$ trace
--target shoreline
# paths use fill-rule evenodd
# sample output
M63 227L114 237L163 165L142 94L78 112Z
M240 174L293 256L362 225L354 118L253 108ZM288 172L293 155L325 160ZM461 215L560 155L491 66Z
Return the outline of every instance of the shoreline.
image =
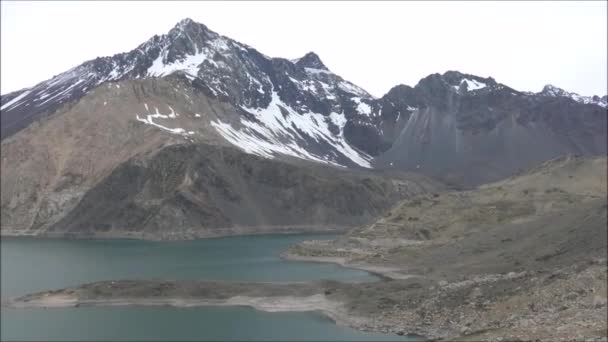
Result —
M126 298L98 299L80 299L74 295L52 295L44 294L42 298L30 300L9 299L3 302L2 307L12 309L82 307L89 306L169 306L179 308L183 308L203 306L247 306L264 312L304 312L311 311L334 312L336 308L344 305L327 300L322 294L316 294L309 296L243 296L237 295L222 299L200 299L173 297L161 298Z
M259 311L272 312L318 312L331 320L334 324L348 327L359 331L400 335L409 335L427 339L417 328L410 331L402 329L393 329L376 321L373 317L358 316L348 312L345 307L347 302L329 300L323 293L325 289L320 288L316 294L309 296L255 296L237 295L224 299L216 299L208 298L204 299L171 297L161 299L155 298L80 299L76 296L57 295L52 291L44 292L50 297L32 300L20 301L25 297L2 299L2 308L20 309L35 308L63 308L70 307L74 308L90 306L167 306L179 308L206 306L247 306ZM349 263L346 258L334 257L320 257L302 256L289 253L287 249L279 254L280 259L288 261L296 261L320 263L332 263L342 267L366 272L378 278L374 283L415 278L421 276L398 274L398 268L385 267L361 264ZM294 282L265 282L256 285L288 285ZM306 232L292 232L283 234L315 234L311 231ZM278 233L247 234L251 236L269 234L273 235ZM36 235L31 238L49 238L48 236ZM444 335L436 335L429 338L440 338ZM349 282L343 284L354 285L358 282ZM210 238L218 238L231 236L215 236ZM313 284L313 282L302 282L302 284ZM66 238L63 236L55 236L55 238ZM251 283L251 287L256 288L255 284Z
M43 292L32 295L41 297L22 300L30 295L13 298L3 298L1 305L2 309L55 308L72 308L96 306L167 306L177 308L182 308L208 306L244 306L266 312L318 312L332 321L336 325L345 326L360 331L367 332L424 337L413 332L409 333L401 330L394 330L383 327L379 327L372 317L357 316L349 313L346 307L346 302L331 300L324 295L325 288L319 288L316 294L308 296L289 295L285 296L261 296L235 295L224 299L204 298L171 297L163 298L121 298L81 299L75 295L57 294L57 291L63 291L68 289ZM372 283L417 277L413 275L406 275L395 273L399 269L394 268L348 263L346 258L320 257L308 257L291 254L286 249L279 254L279 258L288 261L297 261L321 263L332 263L341 267L363 271L377 277ZM292 282L260 282L251 284L251 288L265 285L283 285L296 284ZM13 236L2 235L2 237L25 237L38 239L53 238L67 238L60 235L50 237L45 235ZM237 236L276 235L281 233L259 233ZM315 232L306 232L292 231L284 234L315 234ZM205 238L219 238L232 236L214 236ZM300 282L304 284L314 284L314 282ZM359 282L348 282L347 284L356 284ZM328 235L336 233L325 231ZM68 293L73 293L73 289L69 289ZM160 242L171 242L165 239ZM91 237L82 237L83 240Z
M417 279L373 282L363 293L358 284L334 282L282 283L269 283L138 280L107 281L85 284L76 287L40 292L2 301L2 308L16 309L103 306L160 306L183 307L212 306L247 306L259 311L274 312L303 312L316 311L340 325L363 331L416 336L430 340L454 339L499 341L501 337L522 338L536 332L541 339L569 339L581 336L595 341L603 335L594 335L605 328L606 300L602 295L605 290L605 271L606 259L586 261L561 269L541 271L487 275L450 282ZM377 308L375 303L381 303L390 289L407 290L406 298L412 304L402 307ZM530 289L504 295L504 288L526 288ZM583 284L579 295L571 291L573 284ZM422 306L428 315L421 318L417 312ZM373 307L365 306L374 303Z
M331 320L334 324L351 328L359 331L401 335L409 335L386 330L371 329L370 320L362 317L358 317L348 313L344 303L327 299L325 295L321 293L308 296L245 296L237 295L222 299L199 299L175 297L171 298L135 298L91 299L79 299L76 295L53 294L44 293L42 298L24 301L19 298L2 300L2 309L33 309L74 308L84 307L103 306L113 307L118 306L167 306L177 308L226 306L243 306L265 312L318 312ZM425 337L415 334L408 334L412 336Z
M0 229L0 238L29 238L52 239L69 239L86 240L119 239L161 242L184 241L230 237L268 235L326 234L330 235L335 234L342 234L348 232L354 226L333 226L309 225L301 226L273 226L251 227L242 227L220 228L204 231L194 231L176 232L161 234L155 233L120 231L116 232L62 232L34 231L36 232L6 229Z
M400 273L401 269L394 267L387 267L356 263L349 263L346 257L323 257L303 256L286 252L284 252L279 255L282 259L290 261L298 261L322 263L329 263L336 264L342 267L352 269L364 271L380 278L380 280L402 280L420 277L424 277L419 275L409 275Z
M137 280L105 281L80 285L76 287L42 292L2 301L2 308L43 308L101 306L162 306L179 307L216 306L247 306L259 311L274 312L318 312L338 325L345 326L361 331L414 336L430 340L484 340L499 341L503 338L522 339L532 337L543 340L574 339L601 340L606 318L605 280L606 274L606 258L585 258L566 266L562 265L516 272L474 273L452 279L402 274L399 269L350 262L347 256L332 257L300 256L287 249L279 254L281 259L308 262L334 263L342 267L357 269L376 275L382 280L363 285L330 281L283 283Z

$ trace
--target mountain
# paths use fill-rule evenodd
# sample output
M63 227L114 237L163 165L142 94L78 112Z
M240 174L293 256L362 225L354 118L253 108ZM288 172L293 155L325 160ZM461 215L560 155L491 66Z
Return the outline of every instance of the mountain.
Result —
M183 78L184 85L196 91L198 96L205 96L230 104L235 112L234 117L219 118L210 122L224 139L249 152L263 156L279 154L343 165L358 165L369 167L369 156L352 148L345 140L341 131L349 116L359 115L351 109L357 106L367 108L366 103L356 104L353 100L368 100L372 98L367 92L329 71L314 53L310 53L295 62L280 58L269 58L252 48L211 31L203 25L186 18L165 35L154 37L131 52L89 61L34 87L2 97L2 138L10 136L33 121L77 100L99 85L125 80L173 76ZM170 117L141 104L140 112L135 116L141 123L153 125ZM170 131L174 127L168 123L156 127Z
M2 96L0 102L2 165L2 232L26 232L33 234L81 230L104 219L99 231L124 231L136 224L153 229L167 223L185 235L188 230L204 236L211 227L237 230L248 221L258 227L309 225L351 225L367 221L396 200L416 192L435 191L443 186L428 178L403 172L414 171L460 186L470 186L507 176L519 169L564 153L606 154L606 98L588 98L563 91L520 92L490 79L453 71L427 76L414 87L399 84L379 99L331 71L313 51L297 59L272 58L186 18L164 35L153 37L130 52L91 60L37 85ZM306 206L313 202L297 202L295 196L313 196L326 181L337 191L324 194L325 214L313 214L303 208L297 214L269 204L262 209L257 201L273 198ZM337 212L343 209L340 201L356 193L364 195L356 220ZM248 173L231 173L242 162L249 173L260 165L273 169L271 181L265 173L251 180ZM249 213L264 212L263 218L242 220L234 217L242 204ZM115 207L100 218L97 203L121 203L133 211ZM361 177L370 179L365 191L347 187ZM183 165L172 159L172 153L192 160ZM292 176L305 186L296 193ZM292 173L286 172L295 165L304 171ZM133 185L126 193L111 190ZM229 184L239 184L243 187L229 191ZM260 182L273 183L268 188L258 187ZM124 216L136 212L142 213L136 218ZM185 152L175 146L192 146ZM206 183L213 174L216 183ZM163 184L160 190L149 184ZM159 210L169 214L151 215Z
M547 92L547 87L539 93L524 93L513 89L492 79L450 71L442 75L436 74L424 78L413 88L402 86L395 87L385 97L394 101L405 98L418 99L417 110L410 113L398 112L395 122L395 133L388 150L376 156L373 163L376 168L392 167L426 173L447 181L471 186L500 179L538 163L565 154L606 155L607 123L606 101L597 101L567 93Z
M598 105L605 108L608 107L608 96L600 97L596 95L591 97L582 96L576 93L568 92L563 89L557 87L550 84L547 84L540 93L540 94L544 96L557 97L566 97L571 99L577 102L585 104L593 104Z

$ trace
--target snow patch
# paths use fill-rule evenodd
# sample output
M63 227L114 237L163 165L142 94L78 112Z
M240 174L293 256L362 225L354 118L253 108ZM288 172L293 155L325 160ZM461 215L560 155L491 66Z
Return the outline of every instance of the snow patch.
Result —
M157 107L155 107L156 112L153 114L147 114L146 117L142 118L136 113L136 120L159 128L174 134L186 135L190 135L196 133L192 131L187 131L182 128L170 128L162 125L153 121L153 119L167 119L176 117L175 113L171 107L169 106L171 113L165 115L160 113Z
M362 102L360 98L354 97L350 99L357 104L357 112L364 115L368 116L371 114L372 110L370 106L366 103Z
M487 84L475 80L469 79L463 79L460 83L459 85L454 85L453 87L457 92L463 83L467 83L467 89L468 91L472 91L480 89L487 87Z
M167 53L161 53L148 70L148 76L155 76L159 77L168 75L179 70L183 71L193 77L197 76L200 64L201 64L208 59L206 51L204 51L194 55L188 55L180 61L169 64L165 64L163 60Z
M178 114L177 114L171 106L168 106L169 110L170 108L171 113L169 114L168 115L169 118L175 118L180 115Z
M366 91L359 87L349 82L345 81L342 81L338 83L338 87L346 92L357 95L363 97L369 97L369 95Z
M1 110L7 109L13 107L17 107L19 104L12 106L22 99L28 95L31 91L32 90L26 90L19 95L13 99L9 101L0 107L0 111Z
M327 70L323 69L309 68L305 68L305 70L307 73L314 74L321 74L319 73L332 74L333 76L333 73Z
M271 103L265 108L250 108L241 106L242 109L255 116L258 121L251 121L241 118L242 129L238 130L228 124L221 121L212 121L212 125L225 139L246 152L268 158L272 158L278 153L304 159L312 160L330 164L339 165L335 159L331 160L326 157L316 155L305 148L309 146L313 139L318 144L328 144L344 156L360 166L371 168L369 157L353 149L345 140L343 134L343 128L346 121L343 114L331 113L328 119L341 130L337 136L330 131L326 116L312 112L298 113L282 101L277 92L273 90Z
M346 123L347 121L344 115L345 114L340 114L333 112L331 112L329 117L333 124L337 126L338 128L342 129Z
M583 104L594 104L604 108L608 108L608 101L599 97L594 98L589 96L582 96L576 93L566 91L558 87L549 84L544 87L542 92L538 94L555 97L566 97ZM526 95L534 95L532 92Z
M68 87L63 90L56 93L55 94L39 104L37 105L40 106L52 100L53 99L57 98L59 99L63 95L69 94L74 88L83 82L85 81L81 79L76 82L72 84Z
M230 49L228 45L228 41L224 38L222 37L220 37L209 42L209 45L216 51L225 51Z
M218 63L211 58L216 52L226 54L230 49L227 38L220 37L206 42L207 46L201 48L195 46L196 53L192 55L187 55L180 60L167 64L165 62L168 52L164 49L160 52L158 57L153 62L147 71L147 75L159 77L166 76L177 71L182 71L188 79L192 80L197 77L200 65L205 61L210 63L217 68L223 67L224 68L228 66L222 62Z

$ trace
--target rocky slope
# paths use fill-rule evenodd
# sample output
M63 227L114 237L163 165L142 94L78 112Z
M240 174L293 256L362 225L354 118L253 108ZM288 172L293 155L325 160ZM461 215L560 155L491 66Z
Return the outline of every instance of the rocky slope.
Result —
M333 299L348 301L353 315L375 317L367 326L372 329L418 333L425 336L452 339L459 337L470 340L502 338L532 340L601 340L606 338L607 214L606 158L593 159L568 157L549 161L541 166L505 180L479 187L469 191L420 196L401 202L375 223L363 226L334 241L310 241L291 248L289 255L300 259L339 262L348 266L385 271L386 275L397 280L379 285L366 285L351 291L349 295L337 293Z
M544 91L536 94L524 93L512 89L489 78L481 78L456 72L448 72L443 75L435 74L421 80L415 88L399 87L392 90L392 97L424 99L422 104L417 105L418 110L397 117L402 123L387 151L374 158L375 167L391 167L419 171L455 183L471 186L503 178L543 161L569 153L587 155L606 155L606 113L604 100L596 102Z
M202 144L168 146L148 158L134 158L121 165L84 195L81 201L63 219L37 234L51 235L56 234L107 236L127 236L159 239L203 237L257 233L343 230L371 220L397 200L440 188L430 180L414 175L384 175L365 172L334 169L326 166L278 162L243 153L231 147L220 147Z

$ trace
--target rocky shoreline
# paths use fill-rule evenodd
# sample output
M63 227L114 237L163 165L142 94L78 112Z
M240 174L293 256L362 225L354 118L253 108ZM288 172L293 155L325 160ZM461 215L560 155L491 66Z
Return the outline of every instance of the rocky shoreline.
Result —
M358 328L362 327L366 319L352 316L347 311L343 303L327 298L328 290L334 282L264 283L245 283L206 281L164 281L142 280L118 280L97 282L74 287L31 294L2 301L2 307L15 309L102 306L161 306L184 307L207 306L248 306L260 311L275 312L304 311L319 311L337 324Z
M606 304L608 295L607 210L606 158L567 157L553 160L513 177L466 191L422 195L401 202L372 224L359 227L331 241L306 241L290 248L284 255L298 260L327 261L347 266L379 271L390 280L337 291L334 295L344 303L352 315L370 317L366 330L418 333L431 339L466 340L567 340L606 341L608 337Z
M330 281L307 283L251 283L175 281L107 281L88 284L77 287L32 294L3 302L3 307L20 308L43 307L47 308L92 306L149 305L182 307L201 306L249 306L262 311L319 311L338 324L366 331L424 336L429 339L498 341L524 339L605 341L606 314L606 259L594 259L574 266L549 272L525 272L479 276L450 282L417 278L362 284L353 284Z
M342 267L353 269L361 270L376 276L383 280L407 279L417 277L419 275L409 275L400 273L398 268L386 267L374 265L350 263L346 258L336 257L324 257L320 256L316 257L312 256L306 256L290 253L287 251L281 254L281 258L286 260L311 262L328 263L336 264Z
M132 239L152 241L180 241L200 239L255 235L276 234L341 234L346 232L354 227L347 226L301 225L297 226L271 226L241 227L219 228L211 230L204 230L172 232L146 232L124 231L96 232L61 232L39 231L15 230L4 228L0 231L0 238L9 237L54 238L63 239Z
M603 258L592 258L568 267L542 270L479 275L469 277L463 276L451 281L417 277L404 280L396 279L367 285L365 289L348 288L336 289L334 296L338 298L349 308L348 315L367 318L350 321L349 326L360 330L423 336L432 340L487 341L532 340L563 341L579 340L590 341L606 341L608 316L606 305L607 260ZM299 256L296 260L306 260L318 262L330 262L331 258ZM341 259L337 264L345 264L349 267L356 267ZM383 274L386 280L392 271ZM381 303L370 310L372 303ZM361 268L365 270L374 267L369 265Z

